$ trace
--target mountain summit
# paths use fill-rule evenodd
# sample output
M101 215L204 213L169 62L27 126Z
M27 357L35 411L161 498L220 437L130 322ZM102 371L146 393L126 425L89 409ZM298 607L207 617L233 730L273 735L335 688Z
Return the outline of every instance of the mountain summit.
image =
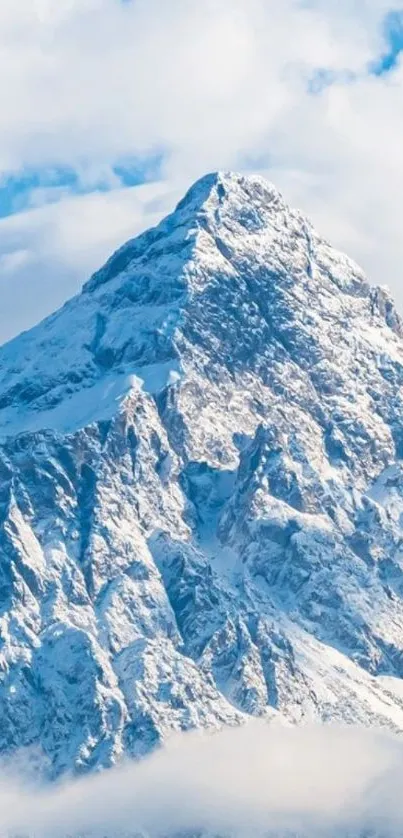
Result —
M82 292L49 318L0 348L0 686L0 751L34 750L51 776L113 763L125 753L142 755L174 730L239 723L252 715L298 722L312 718L362 722L403 730L403 326L387 291L370 286L356 264L330 246L300 213L289 208L275 188L259 177L225 173L205 176L191 188L174 212L153 229L126 243L84 286Z

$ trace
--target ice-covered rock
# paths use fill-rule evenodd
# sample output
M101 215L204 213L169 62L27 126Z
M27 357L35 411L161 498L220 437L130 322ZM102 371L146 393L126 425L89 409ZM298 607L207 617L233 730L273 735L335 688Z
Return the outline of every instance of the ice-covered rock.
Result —
M37 747L52 775L114 763L125 753L141 755L175 730L240 723L251 714L299 722L312 718L352 721L403 729L403 325L386 290L371 287L356 264L330 247L299 212L290 209L275 188L258 177L214 173L195 183L173 213L156 227L123 246L65 307L0 349L0 749L5 753Z

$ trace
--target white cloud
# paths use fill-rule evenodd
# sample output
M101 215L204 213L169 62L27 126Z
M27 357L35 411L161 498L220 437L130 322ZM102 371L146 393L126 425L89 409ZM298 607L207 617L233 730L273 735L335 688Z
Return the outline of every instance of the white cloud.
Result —
M17 834L39 838L70 836L140 835L155 838L160 835L201 834L237 836L245 838L273 835L330 836L374 834L399 835L403 824L401 804L401 785L403 778L403 746L401 740L388 735L353 728L323 727L288 728L272 727L261 721L239 728L213 734L186 734L173 739L165 748L138 764L127 764L112 771L46 788L25 788L4 771L0 779L0 832L3 836Z
M310 214L322 232L362 263L373 280L389 284L403 306L400 272L403 250L400 228L400 197L403 187L403 158L401 153L403 72L400 68L382 79L369 76L365 70L369 61L384 50L381 22L390 5L384 0L281 0L169 0L57 0L2 0L0 7L0 74L8 83L0 86L0 173L28 167L72 166L87 190L101 182L113 190L108 197L95 191L91 198L73 199L64 190L44 189L34 191L30 203L56 203L0 223L0 286L4 314L0 318L0 337L4 338L33 322L74 291L115 245L158 217L158 209L149 212L147 192L120 189L112 167L121 159L163 153L162 183L149 188L164 198L159 210L170 209L181 188L206 171L219 168L262 169L285 193L287 198ZM356 74L355 83L334 85L316 97L308 93L308 81L321 66L342 73L348 68Z
M233 164L243 150L261 151L267 132L285 112L289 112L302 92L299 78L318 66L358 69L371 58L380 41L379 24L385 4L358 0L350 10L345 0L339 3L320 0L306 5L294 0L205 0L202 4L183 0L138 0L124 4L116 0L66 0L56 3L45 0L1 0L0 29L3 34L0 69L7 82L0 90L0 164L5 168L53 163L108 162L120 155L148 152L151 148L166 148L170 171L178 170L181 156L189 157L189 168L199 170L203 160L217 160L219 166Z
M66 196L57 203L50 203L0 220L0 337L4 341L27 328L52 311L79 290L85 279L106 260L113 250L143 229L156 223L159 218L166 213L180 196L180 192L169 188L168 183L157 183L117 190L106 193L100 192L78 197Z

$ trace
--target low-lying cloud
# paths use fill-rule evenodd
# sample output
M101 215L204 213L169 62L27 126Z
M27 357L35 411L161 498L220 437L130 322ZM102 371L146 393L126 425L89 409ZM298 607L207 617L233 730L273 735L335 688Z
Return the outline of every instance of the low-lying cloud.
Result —
M403 742L398 737L354 728L322 727L285 728L257 722L242 727L212 734L196 733L175 736L165 747L139 763L127 763L110 771L45 787L24 786L4 772L0 782L0 835L53 837L134 835L150 836L191 835L207 833L222 836L304 835L398 835L403 827L401 792L403 777Z

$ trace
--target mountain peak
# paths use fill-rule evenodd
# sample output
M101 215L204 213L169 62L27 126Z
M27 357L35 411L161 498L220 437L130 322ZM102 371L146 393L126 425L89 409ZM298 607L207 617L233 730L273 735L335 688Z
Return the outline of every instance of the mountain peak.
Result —
M277 389L277 371L287 362L306 393L312 388L311 367L327 357L328 346L349 343L346 336L361 324L361 335L378 347L389 331L397 337L401 334L401 325L390 298L380 289L372 289L356 264L329 246L301 213L288 207L278 191L259 176L217 171L196 181L172 213L156 227L125 243L85 285L82 292L42 323L0 349L0 428L6 433L52 426L72 429L113 411L138 380L147 392L158 393L179 377L186 384L188 371L197 369L199 374L247 377L255 374ZM349 365L354 365L352 344L349 349ZM226 447L236 456L233 441ZM394 339L388 334L389 347ZM393 349L401 355L401 346Z
M400 321L386 292L371 287L356 264L333 248L261 178L216 172L195 184L170 216L120 249L74 299L45 321L0 349L0 715L10 723L0 726L0 752L39 746L50 759L53 774L114 763L125 753L140 756L175 730L235 723L252 715L280 715L292 722L310 719L356 721L403 730L402 680L403 676L403 345Z
M163 247L165 251L189 252L187 245L194 243L198 232L202 229L207 230L214 236L222 226L239 225L241 233L249 229L255 232L265 227L276 212L291 213L279 192L260 175L244 175L233 172L222 172L218 171L203 176L192 185L173 211L156 226L130 240L117 250L100 270L96 272L84 286L84 292L92 292L124 271L131 261L150 252L153 259Z
M220 204L231 195L261 204L263 200L268 204L274 199L281 197L277 189L260 175L243 174L232 171L216 171L204 175L191 186L176 207L176 211L186 210L196 212L204 207L207 203Z

